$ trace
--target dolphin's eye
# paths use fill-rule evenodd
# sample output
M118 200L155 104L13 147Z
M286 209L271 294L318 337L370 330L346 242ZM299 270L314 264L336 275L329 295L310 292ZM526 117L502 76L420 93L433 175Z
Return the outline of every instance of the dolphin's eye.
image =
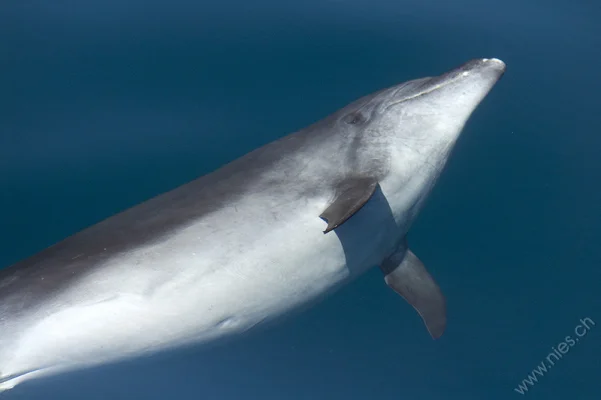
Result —
M358 125L364 123L367 119L363 113L359 112L355 112L348 114L344 119L346 123L353 125Z

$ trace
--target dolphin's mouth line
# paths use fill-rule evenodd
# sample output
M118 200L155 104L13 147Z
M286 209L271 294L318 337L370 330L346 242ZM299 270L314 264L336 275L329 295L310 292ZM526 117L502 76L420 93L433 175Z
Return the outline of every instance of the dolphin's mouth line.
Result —
M400 99L402 100L395 101L387 105L384 109L384 111L388 110L391 107L398 104L418 97L432 92L441 88L451 83L455 82L464 77L465 77L465 72L464 74L460 74L454 77L443 82L437 84L426 90L417 93L411 96Z
M28 370L26 371L13 374L5 376L0 376L0 384L3 384L17 378L43 370L45 368L38 368L36 369Z

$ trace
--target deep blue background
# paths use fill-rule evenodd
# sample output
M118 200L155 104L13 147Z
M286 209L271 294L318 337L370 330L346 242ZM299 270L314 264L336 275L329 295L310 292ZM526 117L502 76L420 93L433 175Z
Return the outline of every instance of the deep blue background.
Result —
M522 397L512 390L586 316L599 323L527 394L527 399L601 399L601 186L601 5L594 1L368 0L242 1L4 0L0 6L0 262L2 268L114 213L204 174L260 145L314 122L358 97L404 80L441 73L473 57L498 57L508 64L507 74L472 117L447 168L408 240L439 282L449 301L449 328L440 341L432 342L415 312L385 285L377 268L321 304L278 325L209 350L194 349L27 383L5 394L7 399L187 399L506 399Z

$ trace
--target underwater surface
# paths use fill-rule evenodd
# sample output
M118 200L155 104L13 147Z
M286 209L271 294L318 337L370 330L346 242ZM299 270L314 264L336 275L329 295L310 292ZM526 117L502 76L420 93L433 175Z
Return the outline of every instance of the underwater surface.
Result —
M194 348L24 383L0 395L2 399L327 399L595 399L601 398L601 160L601 3L589 1L365 0L250 1L62 0L7 0L0 7L0 264L3 268L117 212L209 172L259 146L315 122L357 98L402 81L442 73L472 58L495 57L507 62L507 72L470 119L443 174L409 236L409 242L440 285L448 300L448 328L441 339L433 342L415 311L386 285L377 267L318 305L272 326L211 348Z

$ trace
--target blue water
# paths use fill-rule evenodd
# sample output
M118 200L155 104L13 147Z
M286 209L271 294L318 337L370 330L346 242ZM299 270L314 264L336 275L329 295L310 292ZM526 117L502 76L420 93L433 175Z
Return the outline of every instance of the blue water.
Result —
M507 62L508 71L470 120L448 166L409 237L410 245L436 278L448 298L449 327L441 340L432 342L415 312L385 285L377 268L319 305L276 326L209 350L193 349L27 383L8 392L3 399L340 399L599 399L601 395L601 115L601 3L592 1L532 0L480 1L404 0L207 1L106 0L5 0L0 7L0 267L5 267L101 219L208 172L250 150L318 120L360 96L404 80L441 73L473 57L497 57ZM514 390L586 317L597 323L523 395Z

